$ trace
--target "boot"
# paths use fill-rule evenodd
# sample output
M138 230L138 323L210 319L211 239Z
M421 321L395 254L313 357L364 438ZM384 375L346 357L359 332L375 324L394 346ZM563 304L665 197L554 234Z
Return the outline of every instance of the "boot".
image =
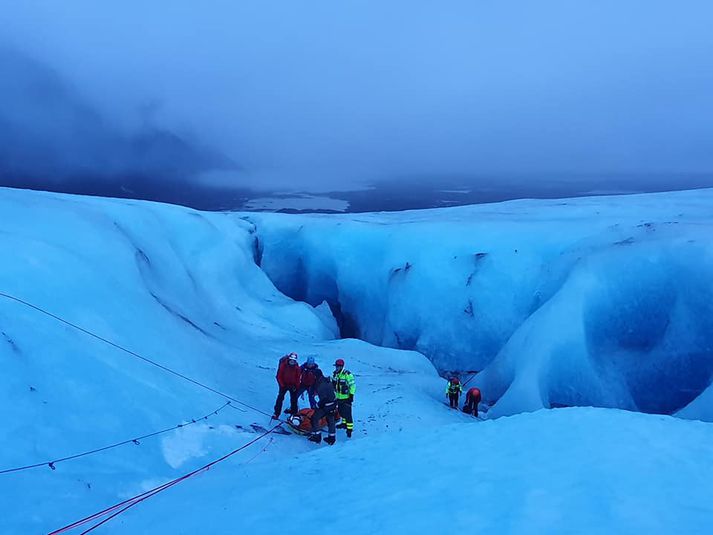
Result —
M351 438L353 429L347 429L346 432L346 436L349 438Z
M308 440L313 442L317 444L320 444L322 440L321 433L312 433L308 438Z
M335 444L336 440L336 437L332 435L329 436L325 438L325 442L330 445L330 446Z

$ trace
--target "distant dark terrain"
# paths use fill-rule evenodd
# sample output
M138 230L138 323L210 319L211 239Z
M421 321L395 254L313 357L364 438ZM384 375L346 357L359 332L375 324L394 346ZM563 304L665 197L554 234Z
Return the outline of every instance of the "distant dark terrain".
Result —
M169 181L164 177L158 184L145 175L126 176L124 180L96 181L89 177L78 177L74 180L58 181L29 180L24 184L18 181L4 182L0 174L0 185L87 195L150 200L182 205L208 211L244 210L251 211L274 211L288 213L350 213L434 208L532 198L562 198L601 195L672 191L713 187L713 173L639 175L599 175L446 177L438 178L403 177L374 183L367 189L321 193L273 191L252 189L248 187L218 188L195 184L188 180L177 180L174 187L166 187Z
M497 202L516 199L539 198L561 198L602 195L640 193L695 189L713 187L713 173L708 174L624 175L544 176L501 176L474 178L463 177L422 180L392 180L375 184L373 189L349 192L335 192L327 195L333 198L349 201L349 212L388 211L431 208Z

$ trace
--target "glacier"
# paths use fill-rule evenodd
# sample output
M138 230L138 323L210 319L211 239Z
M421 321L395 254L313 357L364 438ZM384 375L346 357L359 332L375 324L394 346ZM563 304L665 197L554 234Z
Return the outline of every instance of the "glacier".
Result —
M335 340L336 325L328 309L297 302L279 293L254 261L254 227L238 217L145 202L88 198L0 188L0 243L6 253L0 267L0 292L25 300L106 339L270 414L276 393L273 371L278 357L288 351L315 356L325 369L336 357L345 356L370 398L373 408L358 415L357 422L368 420L370 434L389 430L392 418L406 429L442 410L433 401L442 388L434 367L420 354L373 347L355 340ZM208 414L224 404L225 399L77 331L15 301L0 297L0 360L3 369L0 438L1 447L0 470L63 457L169 427ZM153 439L73 461L0 476L0 533L45 533L179 475L212 455L222 454L256 436L256 430L270 425L270 418L235 403L208 420ZM290 435L276 435L265 457L308 452L311 445ZM420 417L406 417L421 402ZM256 454L249 450L239 463Z
M186 422L192 425L110 450L55 465L0 475L0 533L46 533L197 468L256 438L267 427L276 392L274 376L277 357L289 351L314 356L325 371L337 357L344 358L357 379L354 438L348 441L340 431L335 447L316 447L297 435L276 433L204 473L142 503L97 529L96 533L235 533L246 528L261 533L333 532L342 525L351 532L440 531L445 527L519 533L538 531L569 533L709 532L713 522L710 497L713 465L707 452L713 437L713 419L713 395L708 368L709 191L633 197L507 203L460 209L325 217L203 212L156 203L71 196L0 188L0 292L20 298L247 404L232 404L204 421L191 421L224 405L226 399L86 335L13 300L0 297L0 470L59 458ZM475 379L493 405L482 422L446 407L439 370L481 368ZM588 404L677 414L687 419L604 408L536 408ZM654 384L673 397L663 401L645 390Z
M486 205L393 213L330 215L249 214L258 229L260 265L280 291L300 301L315 304L327 301L339 321L342 335L389 347L413 350L426 354L440 371L471 370L480 372L473 382L494 406L492 415L509 415L546 407L583 406L613 407L712 420L711 404L695 402L712 383L713 363L713 193L712 189L673 193L555 200L522 200Z

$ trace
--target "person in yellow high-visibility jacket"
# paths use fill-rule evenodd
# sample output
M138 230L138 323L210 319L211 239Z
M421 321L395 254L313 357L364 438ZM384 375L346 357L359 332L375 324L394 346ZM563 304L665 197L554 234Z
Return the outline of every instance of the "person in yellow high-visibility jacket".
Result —
M450 407L453 408L458 409L459 396L462 391L462 387L460 381L457 377L452 377L448 382L446 389L446 396L449 400Z
M347 437L351 437L353 432L353 424L352 405L354 401L354 395L356 391L355 380L353 374L349 371L344 369L345 361L340 358L335 361L335 370L332 376L332 382L334 386L338 409L338 413L344 421L336 427L346 429Z

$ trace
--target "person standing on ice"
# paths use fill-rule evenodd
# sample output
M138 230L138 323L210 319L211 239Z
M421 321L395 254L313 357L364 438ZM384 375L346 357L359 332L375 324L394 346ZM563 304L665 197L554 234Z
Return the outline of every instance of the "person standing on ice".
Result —
M313 356L309 356L306 361L301 367L301 372L300 387L298 393L298 397L302 396L306 391L309 398L310 409L317 409L317 403L315 396L317 373L322 374Z
M346 429L347 437L351 437L353 430L353 423L352 406L356 389L354 375L349 371L344 369L345 361L340 358L335 361L335 370L332 376L332 382L334 386L339 413L343 420L338 427Z
M477 418L478 416L478 405L481 400L481 391L477 387L473 387L468 390L466 394L466 401L462 411L471 414Z
M319 423L322 418L327 419L328 431L328 435L324 442L332 446L336 440L336 434L335 419L337 407L336 395L330 379L326 377L317 368L315 388L316 394L319 399L316 409L311 418L311 426L312 432L307 439L318 444L322 441L320 424Z
M462 390L461 386L460 381L457 377L452 377L448 382L446 390L446 396L449 400L450 407L457 409L459 404L459 397Z
M285 395L289 390L290 396L290 407L286 412L295 415L298 411L297 393L300 386L301 370L298 364L296 353L290 353L280 359L276 376L279 387L279 391L274 408L274 419L279 419Z

